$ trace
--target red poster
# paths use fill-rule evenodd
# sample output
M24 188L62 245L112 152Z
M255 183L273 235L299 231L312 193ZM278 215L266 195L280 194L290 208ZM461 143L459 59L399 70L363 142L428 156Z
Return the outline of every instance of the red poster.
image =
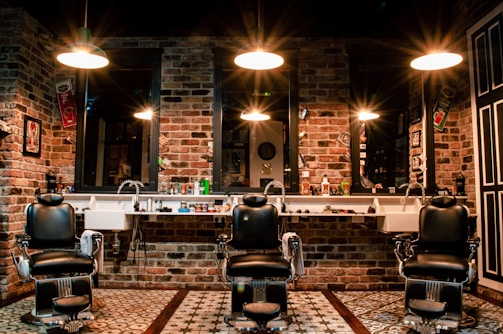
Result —
M69 79L61 82L56 83L56 89L60 111L62 122L64 128L76 125L77 119L75 101L72 90L71 80Z

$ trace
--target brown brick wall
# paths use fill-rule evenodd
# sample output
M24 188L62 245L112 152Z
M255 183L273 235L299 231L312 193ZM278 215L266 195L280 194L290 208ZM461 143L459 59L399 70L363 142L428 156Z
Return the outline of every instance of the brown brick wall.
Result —
M51 170L64 177L65 182L73 179L74 147L62 141L75 129L62 130L54 86L58 79L55 75L56 66L52 51L45 46L51 46L51 39L43 39L44 34L51 36L35 21L24 12L16 9L1 9L0 14L1 57L0 66L0 118L10 125L12 133L4 137L0 143L1 166L0 172L0 293L2 300L30 290L32 286L20 283L9 253L14 246L14 235L22 232L24 228L24 207L32 201L37 188L46 189L45 175ZM33 117L42 121L41 146L41 156L37 157L23 155L23 143L24 115Z
M25 217L23 211L27 203L32 201L37 188L46 189L45 173L52 171L62 177L64 182L72 182L74 173L75 147L65 139L75 132L75 128L62 128L54 87L55 82L75 77L75 71L57 65L52 51L45 47L49 42L40 39L41 33L51 35L23 11L1 9L0 14L1 57L0 62L0 118L10 123L13 132L0 141L1 166L0 173L0 292L2 301L31 290L33 285L19 283L9 252L14 247L14 235L23 231ZM176 177L211 177L212 165L205 157L209 153L208 142L212 140L213 62L212 48L237 44L229 38L199 37L181 38L106 38L104 48L131 47L163 47L161 89L160 155L169 159L172 165L158 176L160 182ZM310 111L307 120L299 120L299 131L306 131L307 135L300 143L299 152L305 155L313 183L319 183L325 173L333 184L350 179L350 163L342 157L348 151L336 139L341 132L349 132L349 75L346 41L339 39L293 39L290 46L299 50L299 109L307 106ZM296 228L304 242L307 271L298 286L308 289L321 287L342 288L362 288L393 287L398 280L388 236L381 235L369 226L354 225L345 221L329 222L313 218L309 223L302 221ZM214 240L217 230L204 218L185 218L174 221L151 222L145 233L148 260L144 267L141 252L127 254L125 248L117 259L108 254L106 272L101 279L105 286L136 284L165 286L169 284L204 287L217 284L213 259ZM448 146L439 150L445 161L436 165L440 184L449 184L458 169L464 171L470 191L474 187L469 97L467 68L456 70L464 85L458 88L458 98L451 112L448 124L440 140ZM23 115L34 116L42 121L42 153L40 158L22 156ZM119 235L125 246L128 241L127 232ZM112 235L107 235L106 247L110 247ZM442 169L450 166L445 175ZM449 152L460 149L459 154Z
M120 231L121 251L115 256L111 250L111 244L115 237L114 233L105 233L105 271L99 275L100 287L123 287L174 288L187 287L197 289L220 289L224 287L219 280L215 259L216 239L221 232L230 235L229 223L216 225L210 216L158 216L155 221L145 220L141 222L143 241L135 252L131 250L131 233ZM396 289L403 288L403 281L398 277L396 261L393 251L392 236L375 231L375 222L369 220L364 224L353 224L350 219L344 217L324 218L301 218L299 223L285 223L288 231L294 231L302 238L305 273L297 283L298 289L333 289L337 290L352 289Z

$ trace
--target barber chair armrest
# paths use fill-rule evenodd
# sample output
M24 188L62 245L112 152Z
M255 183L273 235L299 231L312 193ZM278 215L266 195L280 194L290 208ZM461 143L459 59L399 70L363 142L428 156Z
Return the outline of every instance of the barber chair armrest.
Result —
M30 239L31 241L31 236L24 234L17 234L19 235L15 235L16 243L17 245L25 247L25 246L27 247L28 246Z
M417 233L402 233L394 236L392 240L396 241L395 242L395 247L394 251L397 258L400 262L404 261L405 259L413 254L412 245L413 241L417 239Z
M288 241L289 245L294 251L295 252L298 248L300 244L300 237L298 235L294 235L290 237L289 236Z
M228 257L227 243L231 240L227 234L221 234L219 235L218 235L216 240L218 243L216 254L218 260L223 260L223 259Z
M92 236L93 246L93 250L92 255L95 259L99 254L98 253L100 252L103 242L103 235L101 234L96 234Z
M471 260L475 255L480 243L480 237L471 237L467 240L468 246L469 244L470 253L468 259L469 260Z
M31 256L27 249L28 248L28 244L31 239L30 235L16 235L16 245L19 250L20 254L19 256L16 256L15 249L11 249L10 251L13 262L18 275L22 282L28 282L32 281L30 274L30 266Z
M29 258L30 257L28 251L29 243L31 240L31 236L24 234L20 234L15 236L16 241L16 245L22 253L25 258Z
M417 238L415 233L400 233L402 234L398 234L393 237L393 240L397 241L410 240Z

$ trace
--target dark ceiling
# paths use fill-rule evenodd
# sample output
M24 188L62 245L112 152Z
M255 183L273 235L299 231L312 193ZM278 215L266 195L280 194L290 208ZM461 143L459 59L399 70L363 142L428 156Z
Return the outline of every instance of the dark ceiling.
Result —
M425 21L430 28L432 24L448 25L450 21L450 7L455 0L262 0L263 17L263 28L266 35L282 36L321 37L405 37L421 28ZM160 1L144 0L140 1L116 0L88 0L87 26L91 28L93 36L107 37L120 36L177 36L192 35L237 36L249 34L257 25L258 0L226 0L208 1L196 0ZM7 6L23 7L43 25L60 37L69 36L80 26L84 26L85 16L85 0L1 0L0 5Z

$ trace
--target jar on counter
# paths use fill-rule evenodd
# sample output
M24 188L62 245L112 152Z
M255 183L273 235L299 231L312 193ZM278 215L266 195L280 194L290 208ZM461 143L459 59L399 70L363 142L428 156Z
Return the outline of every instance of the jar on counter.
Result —
M347 181L342 181L341 184L342 195L345 196L350 196L350 183Z

